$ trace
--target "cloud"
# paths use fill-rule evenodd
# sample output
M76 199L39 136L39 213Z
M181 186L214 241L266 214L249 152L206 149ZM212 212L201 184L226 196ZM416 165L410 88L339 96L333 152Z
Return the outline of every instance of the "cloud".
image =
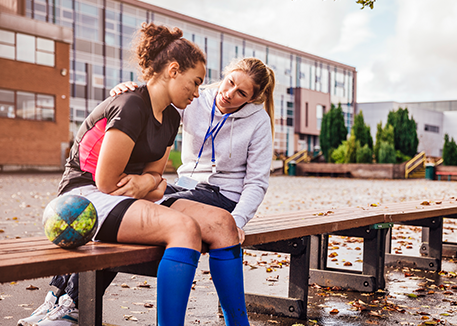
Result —
M330 51L333 53L343 52L347 52L355 49L359 45L365 42L372 37L373 37L373 33L370 29L369 22L370 17L370 13L366 11L356 11L348 14L344 19L341 33L339 43Z
M457 45L455 41L457 37L457 2L444 0L439 2L412 0L403 0L398 2L398 14L395 29L395 34L386 40L382 54L374 55L369 69L373 77L369 83L359 84L359 101L369 100L422 101L456 99L455 90L457 86L457 60Z

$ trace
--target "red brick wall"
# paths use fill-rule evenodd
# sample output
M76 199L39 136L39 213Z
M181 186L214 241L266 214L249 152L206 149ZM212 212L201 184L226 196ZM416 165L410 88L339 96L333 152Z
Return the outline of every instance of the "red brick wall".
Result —
M25 91L55 96L55 122L0 118L0 165L57 166L61 166L62 143L68 144L69 138L69 111L70 95L69 72L69 58L70 44L55 41L55 67L42 66L13 60L0 59L0 88L4 89ZM61 69L66 69L66 76L62 76Z

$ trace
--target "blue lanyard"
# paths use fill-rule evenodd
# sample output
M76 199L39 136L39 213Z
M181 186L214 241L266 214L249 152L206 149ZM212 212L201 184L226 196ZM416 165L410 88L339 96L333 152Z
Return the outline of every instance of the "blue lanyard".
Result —
M205 135L204 140L199 152L194 169L195 170L198 164L201 157L204 146L206 142L209 138L211 138L212 146L212 160L211 158L212 166L212 172L215 173L216 171L215 155L214 144L214 140L229 116L232 114L230 113L225 114L221 120L214 126L214 129L212 126L214 120L216 105L216 99L215 97L214 102L212 108L210 125L209 126Z

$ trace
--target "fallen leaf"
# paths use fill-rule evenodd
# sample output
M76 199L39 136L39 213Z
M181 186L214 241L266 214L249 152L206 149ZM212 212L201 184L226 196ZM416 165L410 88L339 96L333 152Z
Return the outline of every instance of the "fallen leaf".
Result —
M351 266L354 265L350 262L346 262L345 261L344 266Z
M430 202L428 201L424 201L419 205L430 205Z
M150 288L150 284L139 283L138 286L144 288Z
M127 284L124 283L120 285L122 286L120 287L125 288L130 288Z
M25 289L28 290L38 290L39 288L35 286L31 285L30 285Z
M333 309L328 313L333 314L338 314L339 312L339 310L335 308L336 309Z
M149 303L144 303L144 307L148 308L152 308L155 306L153 304Z
M136 321L138 321L138 319L132 315L125 315L123 316L125 320Z

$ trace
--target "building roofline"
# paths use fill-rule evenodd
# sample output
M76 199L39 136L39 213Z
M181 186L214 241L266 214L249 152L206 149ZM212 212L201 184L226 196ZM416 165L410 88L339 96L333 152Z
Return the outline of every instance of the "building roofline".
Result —
M229 34L250 41L263 44L277 49L289 52L293 54L306 57L312 60L316 60L317 61L353 71L357 71L355 67L351 66L315 55L277 43L231 29L215 24L189 16L174 11L136 0L120 0L120 2L143 8L143 9L150 10L165 15L170 16L176 19L199 25L203 27L219 31L219 32Z
M5 29L12 31L46 38L71 44L73 43L73 30L69 28L64 27L57 25L51 23L43 22L26 17L7 13L0 12L0 28Z

